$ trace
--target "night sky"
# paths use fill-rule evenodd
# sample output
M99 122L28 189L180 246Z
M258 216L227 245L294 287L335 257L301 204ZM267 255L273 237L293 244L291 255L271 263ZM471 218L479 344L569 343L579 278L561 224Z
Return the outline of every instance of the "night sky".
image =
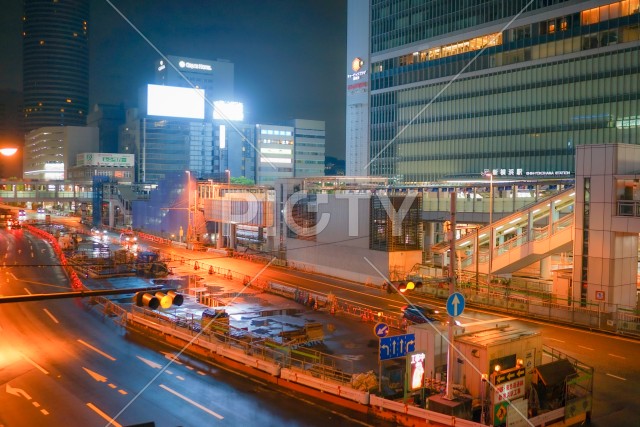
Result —
M275 123L294 118L321 120L326 122L326 154L345 159L346 0L110 0L163 54L205 59L227 59L235 64L235 99L245 104L245 122ZM127 107L136 107L138 88L154 80L154 61L160 57L113 9L105 0L91 0L90 43L90 106L98 103L123 104ZM22 2L18 0L0 0L0 89L21 90L21 24Z

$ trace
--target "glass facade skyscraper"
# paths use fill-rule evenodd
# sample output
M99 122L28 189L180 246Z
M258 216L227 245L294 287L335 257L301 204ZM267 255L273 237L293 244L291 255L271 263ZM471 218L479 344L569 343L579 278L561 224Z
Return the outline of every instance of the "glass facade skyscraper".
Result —
M23 76L24 124L26 132L45 126L85 126L88 111L89 77L88 27L89 11L89 0L68 0L62 1L40 0L25 0L23 22Z
M451 176L477 176L484 171L515 177L575 174L575 147L582 144L607 143L639 143L640 109L640 17L638 0L612 1L453 1L371 0L369 7L368 71L369 100L369 174L395 178L405 182L433 181Z

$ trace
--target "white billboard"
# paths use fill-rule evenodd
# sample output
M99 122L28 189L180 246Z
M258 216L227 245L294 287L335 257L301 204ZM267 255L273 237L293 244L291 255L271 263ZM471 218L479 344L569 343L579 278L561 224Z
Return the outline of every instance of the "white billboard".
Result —
M170 86L153 85L149 84L147 92L147 115L152 116L175 117L181 118L204 119L205 107L205 103L204 90Z
M214 104L213 118L217 120L224 119L232 121L243 121L244 119L243 104L239 102L217 101L213 101L213 106Z

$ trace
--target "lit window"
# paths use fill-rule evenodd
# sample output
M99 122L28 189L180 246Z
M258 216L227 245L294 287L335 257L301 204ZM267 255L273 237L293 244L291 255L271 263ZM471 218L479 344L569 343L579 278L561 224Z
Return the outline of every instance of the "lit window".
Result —
M71 103L72 102L71 99L67 98L66 101L67 103Z
M562 18L560 26L561 26L561 31L563 31L567 30L568 26L568 23L566 18Z
M556 28L556 26L555 21L551 20L553 21L549 21L547 24L548 33L551 34L555 32Z
M42 45L46 44L45 43L45 41L44 40L40 40L39 44Z

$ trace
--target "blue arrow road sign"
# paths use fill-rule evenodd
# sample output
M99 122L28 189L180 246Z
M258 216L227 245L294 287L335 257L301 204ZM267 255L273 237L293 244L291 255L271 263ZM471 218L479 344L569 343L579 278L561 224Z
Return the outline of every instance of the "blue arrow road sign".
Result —
M461 315L465 307L465 299L463 295L458 292L454 292L456 293L451 294L448 299L446 304L447 312L450 316L455 317Z
M385 323L381 322L380 322L376 324L374 328L374 332L377 336L381 338L387 336L389 332L389 325Z
M407 353L411 353L415 351L415 334L402 334L404 335L399 335L380 338L380 346L379 350L380 360L386 360L406 356Z

